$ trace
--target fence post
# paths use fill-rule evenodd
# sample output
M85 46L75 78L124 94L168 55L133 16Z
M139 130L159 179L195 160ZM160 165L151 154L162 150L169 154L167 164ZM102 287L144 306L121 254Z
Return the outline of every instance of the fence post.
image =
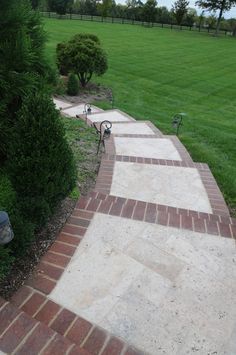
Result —
M171 31L173 27L172 23L171 22Z
M51 14L49 10L49 18L51 18Z
M162 29L163 27L163 22L162 24Z
M124 24L124 18L122 18L122 24Z

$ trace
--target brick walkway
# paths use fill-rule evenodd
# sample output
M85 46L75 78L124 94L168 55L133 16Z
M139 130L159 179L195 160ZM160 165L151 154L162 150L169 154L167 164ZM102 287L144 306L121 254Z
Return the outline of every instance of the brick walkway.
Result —
M101 355L174 354L189 354L196 350L200 354L214 353L230 355L236 353L235 339L236 333L236 308L234 280L236 276L235 253L236 222L230 215L221 193L207 165L193 162L185 148L175 136L165 136L148 121L137 121L118 110L103 112L94 107L94 112L87 119L88 124L109 119L113 121L112 135L106 143L95 190L79 200L74 211L54 243L40 262L33 277L14 295L10 303L0 299L0 353L27 354L97 354ZM58 101L57 105L69 116L82 112L83 105L75 106Z

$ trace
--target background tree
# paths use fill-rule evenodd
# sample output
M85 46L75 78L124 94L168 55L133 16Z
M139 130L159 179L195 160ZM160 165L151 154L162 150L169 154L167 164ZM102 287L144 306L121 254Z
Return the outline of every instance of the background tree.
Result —
M217 35L220 27L220 23L224 12L229 11L233 5L234 6L236 4L236 0L198 0L197 2L196 0L196 5L203 9L207 9L205 10L216 12L214 11L219 11L218 17L217 21L215 34Z
M107 62L107 57L105 52L101 47L99 39L95 35L91 34L76 34L70 41L66 43L61 43L57 45L57 63L61 74L66 75L71 72L77 74L80 81L82 87L85 87L92 77L93 73L99 76L105 73L108 67Z
M148 22L154 22L156 21L157 9L157 1L155 0L147 0L143 7L143 19Z
M184 17L187 13L187 9L189 4L189 2L185 0L178 0L173 4L172 8L172 11L176 20L177 24L180 25L182 24L182 21Z
M59 14L59 15L63 15L67 13L72 7L74 1L72 0L48 0L48 7L49 11L53 11Z

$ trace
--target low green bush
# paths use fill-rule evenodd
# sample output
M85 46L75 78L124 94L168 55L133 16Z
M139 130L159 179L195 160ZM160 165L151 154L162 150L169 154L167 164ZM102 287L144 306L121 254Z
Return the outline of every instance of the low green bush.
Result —
M17 197L23 216L37 227L41 227L52 213L55 207L59 201L69 194L75 184L76 178L76 170L72 152L64 136L65 132L59 114L54 105L50 97L42 91L33 93L23 101L22 108L19 113L13 136L12 143L8 153L8 171L13 186L17 194Z
M78 94L79 88L78 80L77 76L73 73L70 73L68 78L67 89L67 94L71 96L76 96Z
M14 239L8 245L4 246L0 246L0 278L6 274L10 267L15 257L23 254L26 248L30 243L33 237L33 225L25 220L22 215L20 211L20 207L17 202L17 198L16 194L8 177L4 171L0 171L0 211L6 211L9 215L10 219L14 233Z

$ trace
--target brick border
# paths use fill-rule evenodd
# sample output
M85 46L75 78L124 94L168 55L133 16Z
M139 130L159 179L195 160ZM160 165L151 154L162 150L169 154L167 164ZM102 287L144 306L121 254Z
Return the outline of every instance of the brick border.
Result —
M76 116L72 116L68 114L65 111L69 109L73 108L77 106L82 106L86 105L82 103L78 103L76 104L72 104L71 106L64 109L60 110L63 115L67 117L74 118L76 118ZM94 112L88 115L88 117L93 114L97 114L100 113L105 112L105 111L94 105L90 105L97 110L98 110L98 112ZM84 118L82 119L86 121L86 115L84 114L80 114L77 116L81 117L80 116Z
M122 339L114 336L100 327L90 322L56 303L40 292L28 286L23 286L13 297L11 301L14 306L18 307L19 311L26 313L30 317L32 317L33 321L42 323L46 327L76 346L82 353L78 352L77 354L84 354L82 351L86 351L85 354L113 354L116 355L125 354L129 351L133 351L133 355L141 354L138 350L124 342ZM75 351L74 346L72 351Z
M202 233L206 233L229 238L236 238L236 219L226 216L217 215L201 212L157 204L105 194L97 191L93 191L86 197L82 198L82 201L85 211L90 211L92 205L93 214L94 212L123 217L126 218L173 227L180 229L184 229Z
M104 154L102 160L99 171L96 185L94 190L104 193L109 194L111 189L112 181L113 174L115 165L115 161L144 164L171 166L189 168L194 168L198 170L200 177L207 194L212 210L212 214L224 216L230 216L229 211L222 194L207 164L203 163L195 163L191 161L177 161L160 159L156 159L137 157L116 155L112 155Z

